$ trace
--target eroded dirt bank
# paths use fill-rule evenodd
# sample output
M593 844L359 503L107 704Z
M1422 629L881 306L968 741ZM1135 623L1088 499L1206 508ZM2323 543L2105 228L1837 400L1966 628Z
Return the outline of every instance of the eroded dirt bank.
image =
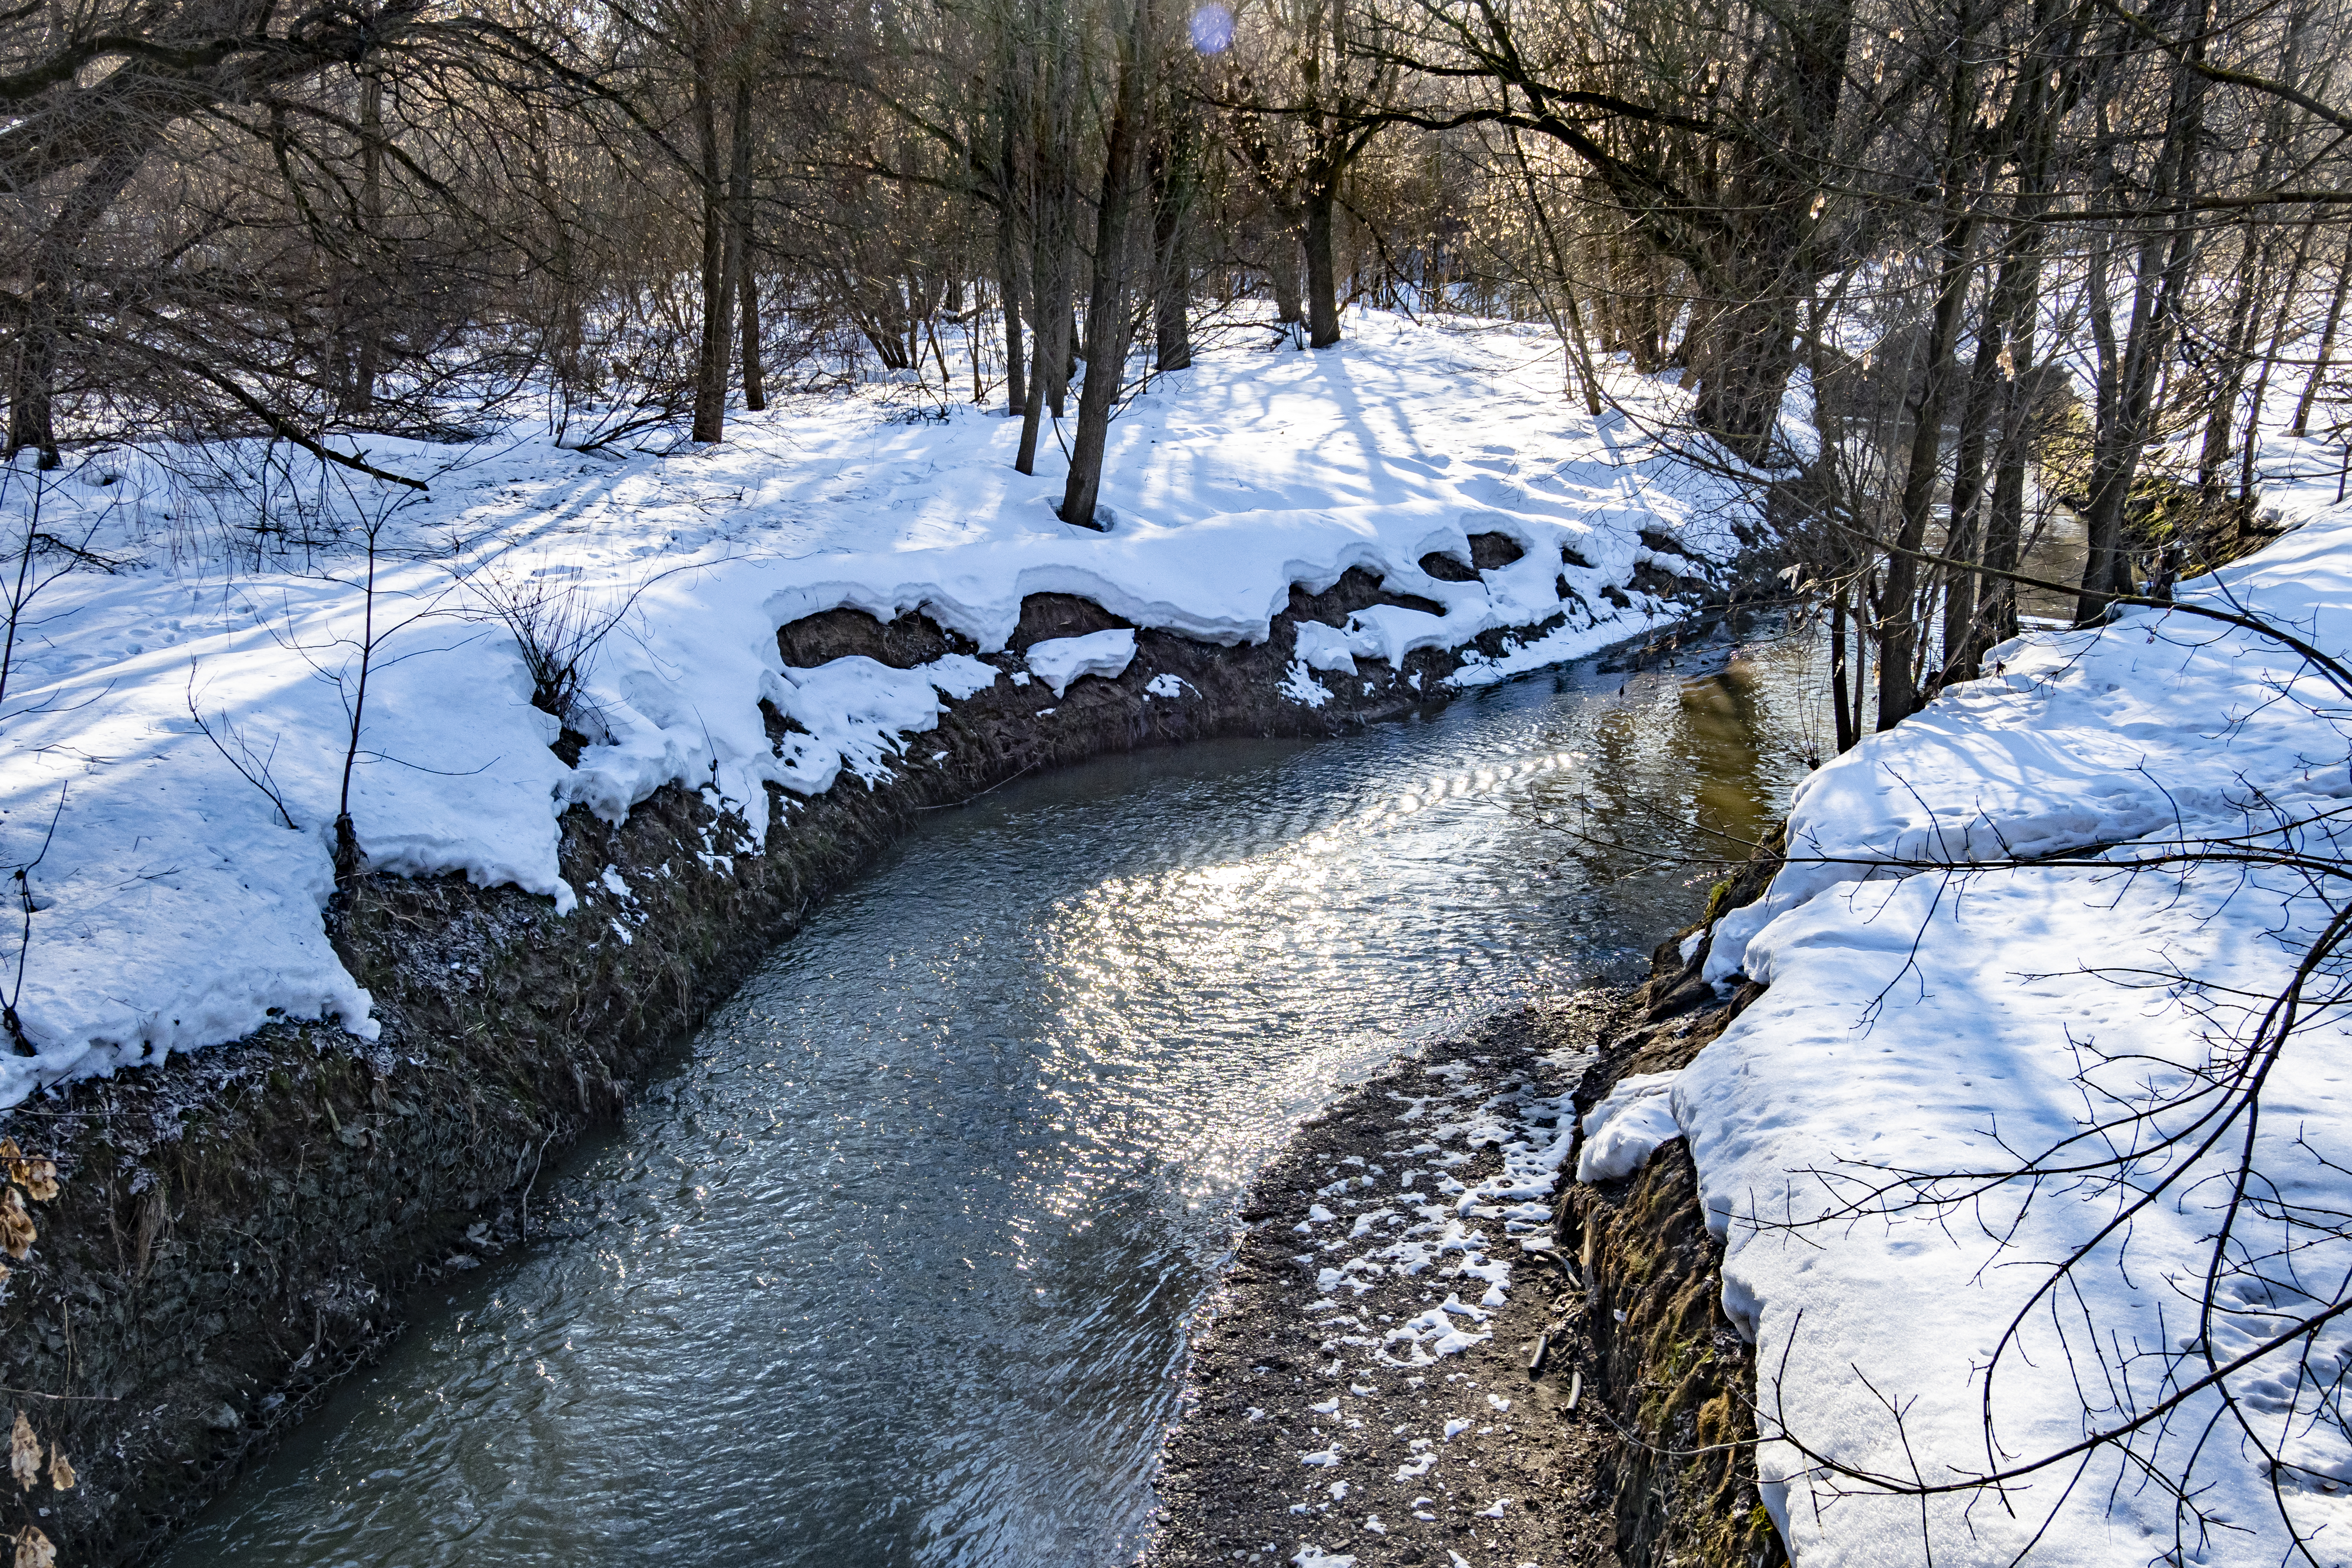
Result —
M1160 1477L1160 1529L1148 1561L1157 1568L1204 1568L1213 1563L1437 1564L1442 1568L1771 1568L1787 1559L1754 1485L1753 1352L1720 1310L1722 1246L1706 1234L1694 1164L1678 1139L1620 1181L1567 1184L1552 1211L1559 1264L1526 1260L1509 1302L1479 1327L1493 1335L1394 1389L1330 1373L1328 1315L1302 1310L1318 1295L1316 1268L1300 1260L1299 1223L1348 1155L1393 1168L1416 1137L1402 1111L1459 1065L1480 1092L1571 1093L1580 1120L1622 1076L1683 1068L1761 992L1750 985L1727 1002L1700 978L1704 942L1685 961L1677 936L1658 945L1650 979L1630 993L1591 993L1503 1016L1398 1064L1309 1123L1250 1189L1231 1273L1194 1333L1187 1419L1170 1436ZM1461 1283L1459 1268L1380 1279L1349 1314L1384 1327ZM1779 861L1771 847L1712 892L1708 919L1759 898ZM1441 1458L1420 1476L1401 1463L1416 1436ZM1317 1462L1328 1440L1341 1455L1336 1467ZM1580 1072L1559 1065L1581 1052Z
M300 1022L110 1081L83 1081L13 1111L9 1131L58 1164L63 1194L34 1210L41 1239L0 1300L0 1388L80 1475L73 1490L25 1493L5 1528L39 1527L68 1565L140 1562L400 1328L405 1293L451 1270L469 1268L526 1233L532 1185L583 1130L614 1119L645 1065L727 995L771 947L923 811L956 803L1029 772L1108 752L1221 735L1330 735L1436 705L1465 650L1415 652L1400 670L1368 661L1360 679L1323 678L1319 706L1286 693L1298 623L1407 599L1356 570L1319 595L1297 589L1267 643L1225 647L1145 629L1123 676L1081 678L1058 700L1038 680L1005 680L950 707L932 733L911 737L894 776L872 788L852 778L777 814L763 843L752 843L736 802L668 786L614 826L575 809L562 821L562 867L583 908L560 920L546 899L448 879L365 879L331 920L347 964L374 995L383 1035L365 1047L333 1029ZM956 648L956 639L918 615L887 624L839 610L783 626L778 645L787 665L807 667L854 653L905 668ZM1044 594L1024 601L1019 632L994 663L1012 674L1031 643L1123 626L1089 601ZM1518 547L1482 534L1462 573L1497 563ZM1548 627L1481 638L1491 657ZM772 738L791 722L771 711Z

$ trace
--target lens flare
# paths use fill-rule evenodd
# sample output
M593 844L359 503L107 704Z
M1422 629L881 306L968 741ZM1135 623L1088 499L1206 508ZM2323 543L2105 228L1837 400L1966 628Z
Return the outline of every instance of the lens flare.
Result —
M1220 54L1229 47L1234 37L1234 24L1232 12L1224 5L1208 4L1194 10L1190 22L1190 35L1192 44L1199 52L1209 55Z

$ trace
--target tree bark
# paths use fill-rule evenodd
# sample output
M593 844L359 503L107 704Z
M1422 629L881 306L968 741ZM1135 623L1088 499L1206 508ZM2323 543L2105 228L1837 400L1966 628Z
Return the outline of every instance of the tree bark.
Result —
M1135 187L1134 150L1140 115L1139 87L1144 63L1139 58L1149 33L1147 0L1136 0L1132 36L1121 50L1116 99L1107 139L1087 317L1087 373L1082 386L1069 473L1059 514L1065 521L1094 528L1108 426L1120 387L1129 333L1127 287L1129 270L1130 216Z
M1005 334L1007 415L1023 415L1027 397L1022 320L1023 289L1020 266L1019 215L1024 196L1024 184L1019 177L1016 142L1012 107L1008 102L999 164L999 199L996 231L996 262Z
M362 77L360 87L360 127L362 145L361 231L355 246L362 257L359 276L353 279L357 319L348 382L341 393L341 413L364 416L373 408L382 353L383 288L374 269L386 260L381 254L384 214L383 167L383 83L378 72L370 68Z
M2146 229L2137 250L2133 307L2127 333L2111 376L2103 375L2100 426L2095 434L2090 494L2085 512L2087 548L2075 618L2077 626L2103 621L2115 595L2131 591L2131 563L2122 538L2126 506L2149 431L2154 395L2199 238L2196 223L2178 209L2194 194L2197 146L2202 132L2203 79L2193 67L2201 60L2210 2L2200 0L2187 21L2185 59L2175 74L2151 208L2172 215Z
M1150 157L1150 180L1153 206L1153 261L1154 369L1164 373L1188 367L1193 358L1188 326L1192 275L1190 249L1193 147L1190 115L1181 110L1171 116L1166 132L1153 141Z
M151 142L142 140L119 146L103 158L71 193L35 244L36 275L24 311L13 373L5 456L11 458L27 447L38 451L40 468L54 468L61 465L54 427L56 344L72 294L74 256L91 228L130 183L142 163Z
M1308 186L1304 195L1305 245L1307 274L1306 304L1307 314L1309 346L1319 350L1340 342L1334 250L1334 224L1339 173L1334 169L1310 168Z
M696 8L691 110L697 143L701 204L701 318L690 436L697 444L723 441L731 343L735 324L728 248L730 229L718 121L719 42L714 0L700 0Z
M1275 299L1277 321L1286 325L1297 324L1303 321L1297 259L1298 244L1292 232L1277 216L1276 227L1269 247L1268 273Z
M2344 312L2348 287L2352 289L2352 229L2347 229L2345 249L2340 256L2319 348L2298 402L2290 430L2297 437L2305 437L2321 382L2329 365Z
M1968 204L1969 125L1976 108L1976 75L1968 59L1974 26L1971 8L1964 3L1958 15L1946 112L1946 137L1939 173L1944 211L1940 245L1942 262L1912 415L1912 433L1895 551L1889 552L1880 636L1877 729L1887 730L1917 710L1919 696L1914 667L1918 651L1917 563L1910 553L1922 550L1940 463L1942 427L1962 308L1975 267L1976 214Z
M754 412L766 407L761 353L760 313L753 265L752 174L752 85L747 74L737 80L732 121L729 195L730 214L728 270L730 289L740 300L741 382L746 407Z

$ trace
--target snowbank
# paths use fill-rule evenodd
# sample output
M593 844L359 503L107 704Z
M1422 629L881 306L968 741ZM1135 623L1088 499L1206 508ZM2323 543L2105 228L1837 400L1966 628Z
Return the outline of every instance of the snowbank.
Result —
M916 609L992 655L1007 647L1028 595L1081 595L1130 623L1223 644L1263 640L1296 584L1318 593L1360 566L1439 611L1380 605L1303 641L1284 691L1314 704L1357 665L1564 617L1551 633L1464 672L1465 684L1589 653L1667 619L1667 604L1630 585L1643 564L1687 574L1735 552L1726 496L1643 445L1616 414L1587 419L1559 397L1551 363L1512 331L1446 332L1370 314L1346 346L1315 354L1220 349L1140 398L1112 429L1105 497L1118 521L1106 536L1057 521L1058 476L1013 471L1013 424L975 409L918 421L873 394L801 398L733 424L726 445L669 457L581 454L520 429L464 449L378 439L372 460L433 479L431 495L349 493L320 475L306 531L343 521L341 539L303 542L198 472L219 453L100 454L47 482L9 474L0 516L39 507L42 530L131 563L115 575L76 571L45 591L20 642L0 719L0 864L32 867L16 1011L35 1055L0 1058L0 1107L46 1084L241 1037L277 1016L336 1016L364 1036L371 1005L323 935L331 839L367 612L348 526L355 515L383 521L373 659L350 799L360 846L376 870L509 884L572 906L556 863L559 816L575 804L614 820L666 784L707 790L765 831L771 783L801 798L827 790L844 771L878 780L950 701L1031 672L1054 687L1124 667L1131 632L1037 644L1023 671L956 653L908 671L857 658L787 668L775 634L793 620L848 605L887 619ZM488 614L495 580L617 628L596 647L576 721L587 742L573 768L551 751L560 725L535 708L515 637ZM1472 534L1504 533L1526 552L1466 582L1431 578L1418 564L1432 551L1467 563ZM792 721L772 743L761 702ZM1629 399L1674 396L1627 378Z
M2210 1389L2155 1415L2181 1387L2322 1304L2343 1299L2352 1248L2325 1234L2325 1215L2352 1200L2351 1044L2339 1006L2308 1010L2268 1081L2251 1159L2266 1176L2222 1266L2217 1315L2200 1329L2197 1304L2245 1123L2200 1163L2155 1144L2213 1102L2177 1103L2228 1060L2326 914L2305 879L2244 864L2126 875L2113 865L2184 839L2244 834L2342 862L2337 816L2352 796L2344 704L2276 642L2181 614L2137 613L2101 631L2034 634L1993 651L1991 678L1958 688L1806 780L1790 811L1790 859L1764 900L1717 922L1706 973L1770 985L1674 1083L1672 1110L1696 1162L1711 1225L1726 1239L1725 1308L1758 1345L1759 1429L1764 1495L1801 1568L1927 1562L1941 1564L2073 1563L2276 1563L2291 1556L2284 1508L2324 1563L2352 1560L2352 1449L2331 1384L2352 1352L2342 1320L2227 1384L2259 1434L2294 1468L2273 1469ZM2331 651L2352 647L2352 512L2333 510L2183 596L2215 605L2232 595ZM1919 1500L1837 1475L1796 1450L1874 1476L1945 1485L2052 1453L2142 1416L2130 1458L2111 1446L2027 1475L2001 1499L1963 1491ZM2101 867L1921 868L2070 853L2105 858ZM1999 1175L2076 1138L2039 1184ZM2084 1166L2122 1150L2127 1184ZM2052 1291L2052 1263L2079 1251L2084 1261ZM1919 1173L1985 1173L1988 1179L1916 1184ZM2278 1205L2307 1205L2292 1234L2278 1222ZM2156 1195L2118 1228L2131 1198Z

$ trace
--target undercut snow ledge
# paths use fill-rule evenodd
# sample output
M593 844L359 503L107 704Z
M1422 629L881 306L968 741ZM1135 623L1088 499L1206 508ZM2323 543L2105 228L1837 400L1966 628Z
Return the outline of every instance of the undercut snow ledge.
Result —
M1136 655L1136 638L1132 629L1112 629L1080 637L1044 640L1032 645L1025 657L1029 669L1046 684L1057 699L1066 694L1069 685L1082 676L1118 677L1125 671Z

